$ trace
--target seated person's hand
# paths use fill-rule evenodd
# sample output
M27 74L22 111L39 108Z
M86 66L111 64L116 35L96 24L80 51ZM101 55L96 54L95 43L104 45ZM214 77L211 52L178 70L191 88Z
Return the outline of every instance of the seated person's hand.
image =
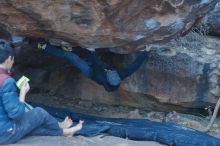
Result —
M28 92L30 90L30 86L28 82L26 81L24 81L21 87L20 92L20 97L25 98L25 96ZM25 101L25 99L20 99L23 101Z

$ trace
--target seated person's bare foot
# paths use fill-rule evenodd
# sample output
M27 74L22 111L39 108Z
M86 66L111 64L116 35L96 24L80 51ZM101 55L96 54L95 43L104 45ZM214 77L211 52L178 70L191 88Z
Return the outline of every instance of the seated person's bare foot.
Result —
M75 126L67 129L63 129L64 136L73 136L77 131L81 130L83 125L84 121L82 121L80 120L78 124Z
M64 129L69 128L70 128L73 122L72 121L69 117L66 117L63 122L59 122L59 127Z

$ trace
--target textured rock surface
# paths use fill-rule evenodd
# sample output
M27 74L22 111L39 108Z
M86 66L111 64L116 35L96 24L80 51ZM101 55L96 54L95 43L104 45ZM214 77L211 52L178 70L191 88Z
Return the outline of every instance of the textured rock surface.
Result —
M215 35L220 36L220 3L218 3L213 11L210 12L203 20L203 24L207 25L209 28L210 33Z
M62 1L56 0L27 0L0 0L0 26L12 34L34 37L54 38L59 38L69 42L73 45L79 45L85 47L95 47L99 48L106 47L122 47L127 48L122 51L128 52L135 50L143 45L160 41L165 41L173 37L181 34L187 31L203 16L212 9L219 0L160 0L126 0L83 0L79 1L67 0ZM119 53L122 49L114 50Z
M219 63L220 57L220 42L218 38L214 38L201 36L195 33L193 33L181 39L176 42L164 45L153 45L150 55L149 61L145 62L137 72L125 80L123 82L118 91L110 93L106 92L103 87L88 79L82 76L77 69L67 62L44 54L38 50L28 49L22 49L21 54L19 55L15 69L17 73L25 74L30 77L32 81L31 84L33 88L32 94L45 94L60 97L60 99L55 99L54 102L64 104L63 100L68 102L64 105L67 107L75 105L75 103L68 100L81 99L92 102L90 103L102 103L112 105L122 105L129 106L151 110L157 110L166 111L175 110L179 111L185 108L204 108L209 104L214 105L220 95L220 83L219 85L220 67ZM119 55L108 53L103 53L102 56L107 62L119 68L129 63L135 58L135 54L131 55ZM36 97L35 101L40 100Z
M64 137L59 137L40 136L36 137L30 137L26 138L15 144L9 145L7 146L65 146L63 145L68 146L136 146L134 145L141 146L165 146L163 145L155 142L147 141L133 141L119 138L110 136L104 137L95 137L89 138L78 136L80 137L68 137L70 138Z

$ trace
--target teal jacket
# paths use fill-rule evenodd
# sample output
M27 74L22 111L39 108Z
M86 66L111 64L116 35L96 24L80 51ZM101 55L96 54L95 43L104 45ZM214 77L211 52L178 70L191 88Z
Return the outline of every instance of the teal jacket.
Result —
M17 120L19 120L21 118L25 111L25 104L22 102L20 102L17 92L16 82L13 78L9 76L8 78L4 80L0 86L0 133L12 127L14 122ZM0 69L0 74L2 73L2 69Z

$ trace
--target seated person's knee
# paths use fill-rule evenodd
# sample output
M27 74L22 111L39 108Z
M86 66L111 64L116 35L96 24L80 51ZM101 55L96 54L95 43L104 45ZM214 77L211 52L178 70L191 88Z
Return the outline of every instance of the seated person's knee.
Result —
M41 114L47 114L47 113L44 109L40 107L35 107L37 108L32 109L36 111L36 113Z

